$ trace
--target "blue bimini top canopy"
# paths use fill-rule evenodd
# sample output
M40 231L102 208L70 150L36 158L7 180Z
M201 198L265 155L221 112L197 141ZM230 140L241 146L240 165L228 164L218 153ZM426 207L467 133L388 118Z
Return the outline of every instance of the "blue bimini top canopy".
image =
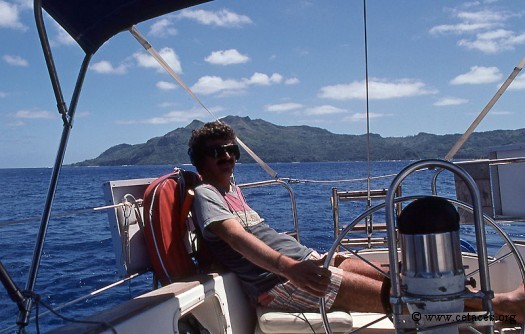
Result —
M102 44L118 33L131 27L136 24L158 16L210 1L211 0L42 0L42 6L77 42L87 54L94 54Z

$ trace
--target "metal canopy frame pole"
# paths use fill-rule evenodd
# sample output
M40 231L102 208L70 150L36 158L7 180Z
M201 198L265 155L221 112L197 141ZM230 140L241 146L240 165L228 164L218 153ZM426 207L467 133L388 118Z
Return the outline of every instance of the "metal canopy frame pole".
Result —
M33 291L35 286L46 234L49 223L50 214L57 187L59 176L63 162L75 111L80 93L92 54L86 54L83 60L72 97L69 111L64 100L57 73L44 25L42 14L42 0L34 0L34 8L35 20L48 70L55 95L58 111L62 115L63 125L63 130L51 177L46 200L34 249L32 262L28 276L25 291ZM29 323L30 313L32 306L32 299L26 299L24 309L19 312L17 322L19 328L23 328Z

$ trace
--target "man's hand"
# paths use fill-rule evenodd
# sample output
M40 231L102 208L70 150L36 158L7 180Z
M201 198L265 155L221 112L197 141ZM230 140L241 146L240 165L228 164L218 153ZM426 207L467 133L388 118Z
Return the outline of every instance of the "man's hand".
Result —
M299 288L320 297L324 296L330 282L331 272L322 266L324 259L299 261L283 255L272 249L253 235L245 231L243 227L234 219L228 219L223 221L214 223L210 226L211 231L221 238L235 250L244 256L253 263L259 266L286 278Z
M331 271L323 267L320 263L320 261L313 260L297 261L287 258L283 259L283 263L279 265L279 269L281 270L283 275L295 285L301 289L320 297L324 297L329 284L330 284Z

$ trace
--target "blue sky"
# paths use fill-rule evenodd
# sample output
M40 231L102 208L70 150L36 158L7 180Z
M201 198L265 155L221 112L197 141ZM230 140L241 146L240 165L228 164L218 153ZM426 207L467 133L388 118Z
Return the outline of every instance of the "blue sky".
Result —
M165 58L175 71L215 115L209 115L167 74L160 70L128 31L121 33L102 46L92 59L78 107L65 161L69 163L94 158L110 147L121 143L136 144L187 125L194 119L208 121L227 115L247 116L266 120L279 125L311 125L342 134L366 134L365 73L363 19L363 2L359 0L281 0L247 1L219 0L139 24L137 28ZM525 54L525 6L522 0L489 1L395 1L367 0L370 131L386 137L414 135L420 132L443 134L464 132ZM0 128L0 168L51 166L54 161L62 128L33 19L32 0L0 0ZM476 131L523 128L525 123L525 74L521 73ZM46 24L66 101L69 101L83 55L82 51L67 34L48 18Z

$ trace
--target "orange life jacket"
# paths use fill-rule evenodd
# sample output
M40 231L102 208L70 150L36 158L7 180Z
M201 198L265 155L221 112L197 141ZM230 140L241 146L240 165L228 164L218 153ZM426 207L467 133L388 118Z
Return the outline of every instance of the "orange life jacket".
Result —
M188 216L190 212L193 198L193 190L201 181L197 173L176 168L172 173L160 177L151 183L144 192L144 235L154 273L163 285L171 283L176 279L189 276L197 273L212 262L212 257L202 241L201 234L198 227L193 227L191 220ZM188 236L190 231L194 232L191 240Z

